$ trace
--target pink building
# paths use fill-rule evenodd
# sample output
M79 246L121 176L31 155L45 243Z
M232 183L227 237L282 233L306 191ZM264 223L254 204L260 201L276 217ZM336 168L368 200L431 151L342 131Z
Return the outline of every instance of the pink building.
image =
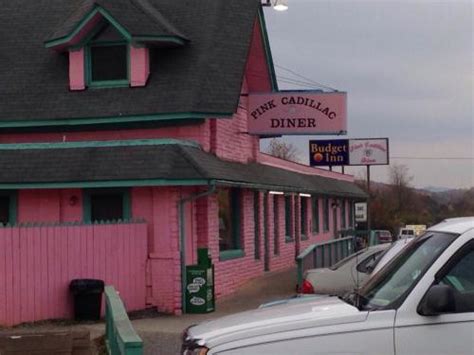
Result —
M215 288L217 298L231 293L245 281L269 271L281 270L293 266L296 255L310 244L334 238L338 231L351 227L353 201L366 198L350 176L284 161L259 152L259 136L248 134L248 95L257 92L276 92L277 88L262 11L257 0L199 0L199 7L189 7L184 0L156 0L72 1L48 0L19 7L11 2L4 4L0 16L1 23L10 30L0 44L0 80L0 161L0 291L0 324L12 324L43 319L68 317L72 314L67 284L74 278L101 278L118 289L129 310L154 307L163 312L179 314L182 310L182 276L184 267L197 262L197 248L208 248L215 266Z

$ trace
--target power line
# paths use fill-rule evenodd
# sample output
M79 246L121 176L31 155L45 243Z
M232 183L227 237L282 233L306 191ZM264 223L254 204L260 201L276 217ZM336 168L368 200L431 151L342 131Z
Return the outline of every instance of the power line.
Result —
M312 82L299 80L289 77L276 74L276 78L278 79L278 82L288 83L293 85L306 87L312 89L319 89L322 87L321 86ZM258 73L259 72L254 72L250 71L249 73L253 76L266 79L267 77ZM333 89L331 88L331 90L335 90Z
M318 82L310 78L304 76L291 69L285 67L280 65L274 64L274 66L278 68L288 72L294 75L311 83L318 86L319 87L325 88L334 91L339 91L336 89Z
M280 82L294 85L298 86L302 86L308 88L315 89L316 87L307 83L302 82L293 80L284 79L278 76L277 75L278 82Z

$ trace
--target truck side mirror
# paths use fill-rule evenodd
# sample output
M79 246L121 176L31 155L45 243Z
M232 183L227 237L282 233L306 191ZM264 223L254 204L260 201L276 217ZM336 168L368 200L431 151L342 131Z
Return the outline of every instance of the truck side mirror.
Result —
M435 316L444 313L454 312L455 308L455 300L454 293L453 289L449 286L445 285L432 285L428 291L425 295L418 308L418 313L425 316Z

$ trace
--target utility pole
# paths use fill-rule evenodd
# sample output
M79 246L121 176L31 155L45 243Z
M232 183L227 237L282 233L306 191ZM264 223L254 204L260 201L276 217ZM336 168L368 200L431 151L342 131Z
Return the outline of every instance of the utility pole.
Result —
M367 165L367 191L368 195L367 204L367 229L369 232L370 235L371 226L371 222L370 209L371 201L370 182L370 165Z

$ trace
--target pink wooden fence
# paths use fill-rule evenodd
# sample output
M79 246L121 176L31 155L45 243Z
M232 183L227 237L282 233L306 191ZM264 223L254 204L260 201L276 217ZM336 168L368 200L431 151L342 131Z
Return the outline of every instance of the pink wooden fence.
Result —
M72 300L68 289L70 280L78 278L95 278L104 280L106 284L113 285L119 293L128 311L145 308L146 291L145 278L147 254L147 227L145 223L51 226L0 228L0 325L10 325L47 319L72 318Z

